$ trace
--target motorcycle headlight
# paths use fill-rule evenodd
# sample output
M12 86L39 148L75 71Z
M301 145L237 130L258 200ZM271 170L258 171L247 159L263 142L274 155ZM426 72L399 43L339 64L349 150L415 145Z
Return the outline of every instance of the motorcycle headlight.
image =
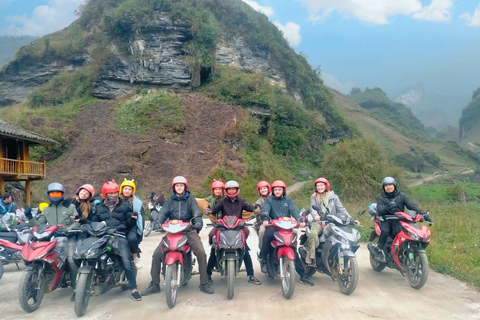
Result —
M98 250L98 248L91 248L87 250L85 254L86 258L91 258L97 254Z
M414 233L408 232L407 231L407 235L414 239L414 240L418 241L419 239L418 235Z
M241 233L238 233L236 237L235 246L240 246L242 242L242 237Z

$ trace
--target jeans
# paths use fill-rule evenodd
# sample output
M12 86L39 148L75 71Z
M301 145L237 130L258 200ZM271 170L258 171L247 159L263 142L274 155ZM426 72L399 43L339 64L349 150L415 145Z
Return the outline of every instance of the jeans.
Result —
M129 283L129 289L132 290L137 288L136 279L133 265L129 246L128 241L124 238L116 237L115 241L117 242L117 254L121 257L125 272L127 279Z

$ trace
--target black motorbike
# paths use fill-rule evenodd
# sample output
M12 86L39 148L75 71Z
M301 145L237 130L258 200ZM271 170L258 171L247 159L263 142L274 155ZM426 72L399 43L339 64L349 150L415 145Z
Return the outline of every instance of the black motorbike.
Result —
M89 303L89 299L92 294L97 296L113 287L118 285L124 280L125 276L122 260L118 253L118 248L117 241L119 237L126 237L122 234L116 233L116 229L107 226L100 222L93 222L90 224L86 224L81 227L82 231L91 236L85 239L77 241L73 255L73 259L80 262L80 267L78 273L76 286L75 305L74 309L77 316L81 316L85 313Z
M316 260L313 267L306 264L307 251L305 246L306 236L302 236L299 252L301 258L304 263L307 275L311 276L318 271L329 275L334 281L338 281L340 291L345 295L349 295L355 291L359 277L359 268L355 253L359 249L361 236L357 230L349 227L354 224L354 220L348 215L332 215L328 213L322 219L323 234L319 236L319 245L316 250ZM321 212L320 208L313 206L313 209Z
M143 235L144 237L148 237L151 233L152 231L157 232L162 232L161 224L160 224L158 220L159 216L159 213L162 207L162 205L149 202L148 207L150 210L150 214L149 219L150 220L145 222L145 226L143 231Z

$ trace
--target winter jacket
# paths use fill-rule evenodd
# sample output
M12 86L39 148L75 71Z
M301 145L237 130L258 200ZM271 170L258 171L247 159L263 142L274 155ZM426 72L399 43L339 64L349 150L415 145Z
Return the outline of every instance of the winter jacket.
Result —
M97 213L93 216L93 222L100 222L105 221L107 226L115 228L118 232L126 234L130 229L136 225L136 220L132 218L133 212L127 201L120 199L118 203L111 212L104 202L101 203L96 206Z
M425 214L425 212L418 207L405 193L395 190L394 192L390 193L383 192L377 199L377 212L379 216L392 215L396 212L403 212L405 207L409 209L417 212L421 214Z
M276 219L280 217L292 217L299 221L300 217L299 213L292 199L288 197L284 196L279 197L271 196L265 200L262 208L261 217L263 221L267 221L271 219Z
M43 210L41 214L38 218L39 219L33 218L28 221L33 226L47 223L51 226L56 226L61 224L65 224L66 231L75 228L77 228L81 225L72 218L78 215L75 206L68 201L65 200L58 204L51 204Z
M347 211L342 204L338 196L331 190L328 195L328 200L327 204L328 214L338 216L347 215L345 216L351 217ZM327 215L325 208L322 203L318 198L317 193L313 193L311 197L310 215L314 218L318 216L322 218ZM319 212L313 208L314 205L320 207L323 211Z
M235 216L240 219L242 219L242 211L244 210L248 212L253 212L256 206L247 203L245 199L237 197L232 199L227 197L220 200L219 200L217 204L212 208L212 213L215 214L221 213L216 218L223 218L224 215L231 216Z
M0 216L2 216L6 214L7 213L15 213L15 204L12 200L9 204L5 203L4 202L2 198L0 198Z
M159 223L162 224L168 219L177 219L181 220L185 222L191 221L192 228L199 232L203 226L202 213L194 197L190 193L188 190L182 196L178 197L175 193L169 198L165 202L162 208L159 213Z
M82 211L80 206L81 204L82 203L75 198L71 198L64 200L74 205L78 214L77 219L81 220L80 221L80 224L91 224L93 217L95 213L95 207L93 204L93 199L91 199L92 205L91 209L87 217L88 218L83 218L82 215Z

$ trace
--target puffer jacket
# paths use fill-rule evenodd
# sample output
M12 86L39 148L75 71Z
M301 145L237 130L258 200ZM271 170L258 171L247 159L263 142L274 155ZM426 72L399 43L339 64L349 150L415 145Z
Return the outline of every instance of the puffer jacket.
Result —
M81 225L72 218L77 215L77 211L74 205L67 201L63 201L58 204L51 204L43 210L41 214L38 218L39 219L33 218L28 221L33 226L48 223L50 226L65 225L65 229L69 230L75 228L77 228Z
M233 199L226 197L220 200L219 200L217 204L212 208L212 213L217 215L217 218L223 218L223 216L235 216L239 219L242 219L242 214L243 210L248 212L252 212L255 210L255 206L247 203L245 199L237 197Z
M195 198L191 195L189 191L186 191L182 196L178 197L175 193L169 198L165 202L162 208L159 213L159 223L162 224L168 219L177 219L181 220L185 222L191 221L192 228L200 232L203 226L202 213Z
M276 219L280 217L294 217L298 222L300 218L299 213L292 199L288 197L284 196L279 197L271 196L265 200L263 204L262 210L260 216L263 221L267 221L271 219Z
M115 228L118 232L126 234L130 229L136 225L136 220L132 218L133 212L127 201L120 199L119 200L118 204L114 207L112 211L102 202L96 206L96 213L93 217L93 222L100 222L104 221L107 226Z
M416 211L422 215L426 213L416 205L405 193L396 190L389 194L384 192L378 197L377 202L377 211L378 215L383 216L388 215L392 215L396 212L400 212L404 211L405 206L410 210Z
M341 216L345 214L346 216L351 217L347 211L342 204L338 196L337 196L333 190L329 191L328 200L327 204L328 214L337 216ZM324 208L321 202L318 198L315 192L311 197L310 215L314 218L318 216L323 217L327 215L327 212L322 212L324 211L319 212L313 208L314 205L319 207L323 210Z

